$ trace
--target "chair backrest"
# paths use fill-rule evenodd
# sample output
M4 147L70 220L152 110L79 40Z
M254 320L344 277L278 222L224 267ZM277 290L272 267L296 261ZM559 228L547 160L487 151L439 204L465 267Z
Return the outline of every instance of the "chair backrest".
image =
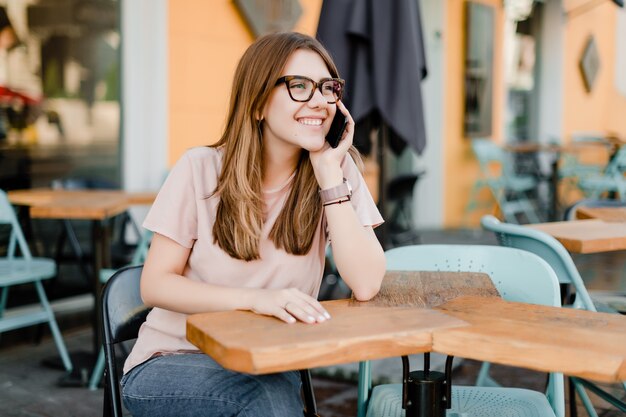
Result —
M471 147L479 163L481 172L485 177L489 178L494 176L491 167L492 164L496 163L501 164L502 168L503 169L505 155L503 150L496 144L492 140L484 138L474 138L471 142Z
M3 190L0 190L0 224L4 224L10 227L8 247L6 258L12 259L15 255L16 244L19 247L22 257L29 260L33 257L32 256L27 243L20 226L16 215L12 205L11 205L6 194Z
M140 326L145 320L150 308L144 305L140 293L140 279L143 267L139 265L121 269L112 276L104 287L102 298L102 306L104 345L106 357L106 368L104 412L107 416L110 406L115 417L121 417L122 413L118 374L116 365L114 345L121 342L137 338Z
M618 200L598 199L584 199L578 201L567 208L563 216L563 220L567 221L576 219L576 212L578 208L585 207L591 208L614 207L626 207L626 202Z
M385 252L388 270L483 272L488 274L504 300L554 306L560 306L560 292L557 277L549 264L538 256L526 251L510 248L482 245L415 245L391 249ZM564 391L562 374L551 373L546 395L557 416L564 416Z
M560 306L560 302L558 282L554 272L546 262L534 255L525 251L495 246L473 245L417 245L396 248L386 251L385 255L387 262L387 270L445 271L474 272L483 272L489 275L502 297L508 301L512 301L555 306Z
M604 171L604 174L610 176L618 177L621 179L626 168L626 147L621 146L611 158Z
M481 224L484 229L494 232L499 242L503 246L520 249L534 253L549 263L556 274L560 283L573 285L576 291L576 298L574 306L592 311L597 311L580 275L568 251L553 237L543 232L523 226L507 223L503 223L493 216L487 215L481 219Z

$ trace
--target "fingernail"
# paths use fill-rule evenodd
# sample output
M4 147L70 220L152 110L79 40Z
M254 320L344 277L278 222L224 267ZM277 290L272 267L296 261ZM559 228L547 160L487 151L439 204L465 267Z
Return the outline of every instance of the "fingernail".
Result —
M329 313L327 312L325 312L324 315L327 319L330 319L331 317Z
M290 317L286 320L288 320L288 323L295 323L296 320L294 319L296 318Z
M318 322L322 322L326 320L327 319L323 316L319 316L318 318Z
M313 316L308 316L308 322L315 322L315 320Z

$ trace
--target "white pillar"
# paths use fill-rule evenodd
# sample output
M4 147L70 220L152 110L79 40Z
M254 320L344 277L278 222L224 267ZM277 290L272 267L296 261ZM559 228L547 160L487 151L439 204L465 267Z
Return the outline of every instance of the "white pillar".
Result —
M121 160L122 166L122 182L124 190L135 191L158 190L164 178L167 168L168 136L168 43L167 0L122 0L121 5L122 67L122 92L121 96L122 122ZM133 209L133 216L140 221L145 215L146 209Z

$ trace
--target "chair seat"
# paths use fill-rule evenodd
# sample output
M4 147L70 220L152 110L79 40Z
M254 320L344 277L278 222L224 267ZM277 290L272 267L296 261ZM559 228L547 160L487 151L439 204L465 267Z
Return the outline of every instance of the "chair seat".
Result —
M544 394L536 391L516 388L504 388L452 386L452 408L446 412L447 417L554 417L555 414ZM402 408L402 384L389 384L374 387L369 402L367 417L396 417L405 416L405 412Z
M512 191L519 192L528 191L536 188L538 184L537 179L531 176L520 175L515 177L507 177L503 178L503 186L507 189Z
M15 259L0 259L0 287L9 286L18 284L27 283L37 280L48 279L54 277L56 273L56 266L54 260L43 258L33 258L29 260L17 258Z

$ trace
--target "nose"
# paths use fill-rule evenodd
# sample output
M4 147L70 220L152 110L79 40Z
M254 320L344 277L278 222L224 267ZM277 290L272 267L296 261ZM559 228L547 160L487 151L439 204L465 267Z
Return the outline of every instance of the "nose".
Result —
M317 108L325 106L327 104L327 100L326 99L321 92L319 88L315 88L314 93L310 100L308 101L308 105L313 108Z

